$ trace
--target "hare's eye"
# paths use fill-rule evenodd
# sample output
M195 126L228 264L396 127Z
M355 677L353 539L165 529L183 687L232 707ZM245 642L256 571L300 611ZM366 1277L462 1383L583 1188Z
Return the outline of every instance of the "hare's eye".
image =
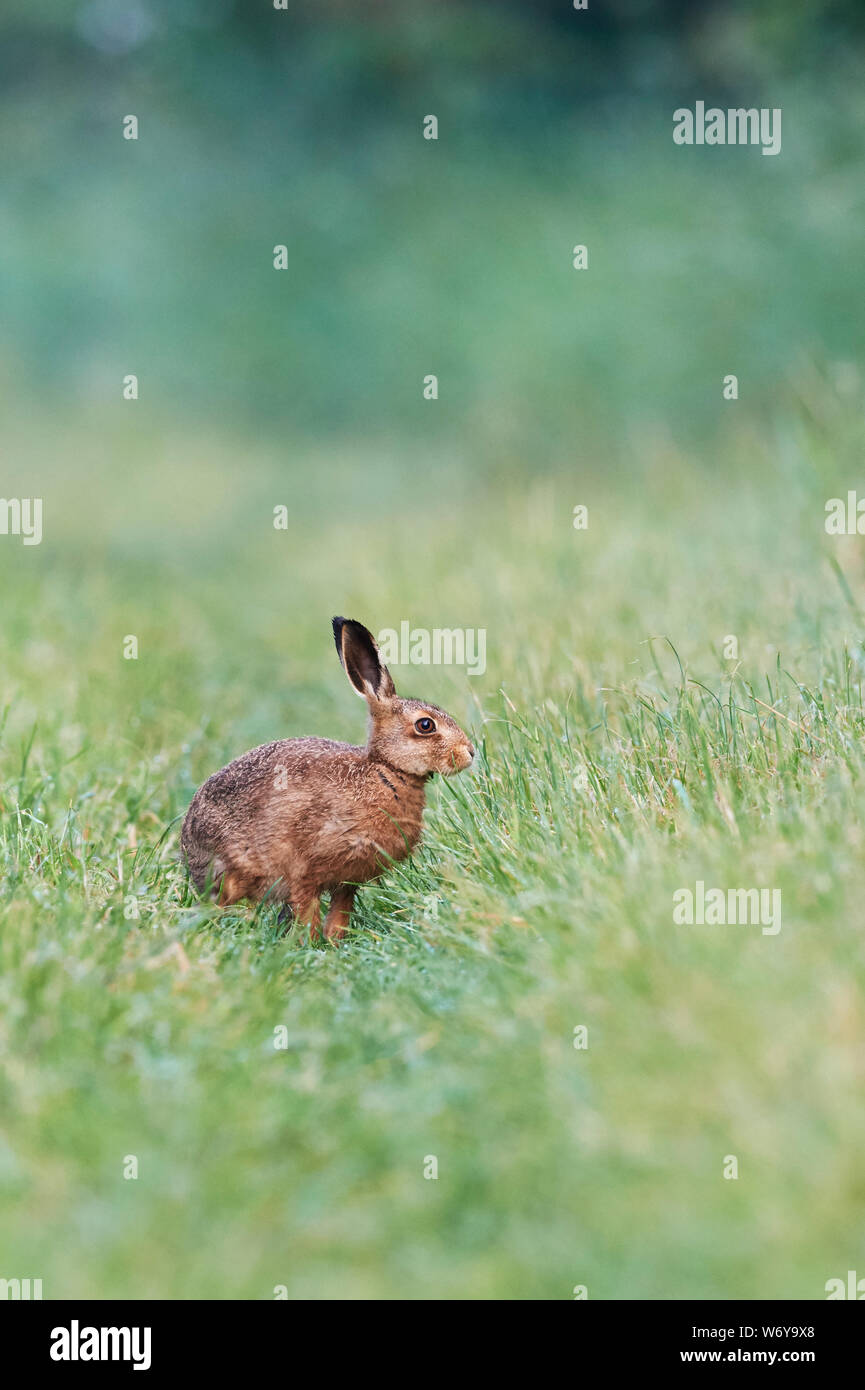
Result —
M415 729L422 734L429 734L435 731L435 724L433 720L427 717L419 718L415 723Z

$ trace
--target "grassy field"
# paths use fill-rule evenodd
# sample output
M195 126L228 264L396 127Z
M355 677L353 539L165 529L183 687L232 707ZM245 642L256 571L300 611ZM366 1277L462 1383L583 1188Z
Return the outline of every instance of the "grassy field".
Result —
M87 456L88 494L58 464L42 481L52 501L50 545L0 547L4 601L2 791L2 1212L4 1275L43 1278L45 1297L270 1297L279 1285L292 1297L567 1297L582 1283L592 1298L821 1297L825 1281L862 1261L865 887L861 612L865 572L859 539L825 536L822 503L843 490L862 448L860 414L816 374L789 391L782 430L739 416L721 432L717 475L658 440L630 461L633 486L595 480L591 497L567 471L495 491L466 481L417 505L417 474L394 466L387 524L357 486L366 461L347 446L327 459L331 486L359 494L345 516L321 483L322 455L298 449L293 465L308 477L302 525L273 530L274 457L246 446L242 470L226 440L141 439L142 467L127 441L83 425L64 442L65 456ZM328 626L333 610L382 626L454 622L488 629L488 671L481 680L447 668L393 668L398 688L440 702L470 726L482 755L472 777L433 787L424 849L364 896L353 937L342 949L315 949L279 931L271 910L215 910L192 899L177 861L179 820L199 779L254 743L296 733L362 738L363 713L337 665ZM783 927L675 925L672 894L697 882L781 889ZM32 416L20 427L19 458L47 459L57 422ZM590 504L588 530L570 524L577 500ZM126 635L139 636L139 660L122 659ZM725 1155L738 1157L739 1179L723 1179ZM138 1179L123 1178L127 1155L138 1158ZM738 661L722 655L728 635L738 639Z
M865 110L858 48L799 6L786 50L771 19L708 28L676 49L638 16L620 48L578 41L525 10L415 6L376 25L315 5L274 43L267 6L198 29L160 8L162 28L126 56L83 46L77 13L29 22L21 2L2 59L4 285L0 364L4 419L0 496L44 498L43 543L0 536L0 1279L42 1278L45 1298L470 1298L683 1298L822 1299L827 1279L865 1272L865 849L864 538L826 535L825 502L862 484ZM337 663L329 622L339 612L371 627L484 628L487 671L392 666L398 690L445 706L469 731L480 753L470 776L432 785L423 848L361 897L351 938L339 949L312 948L263 909L218 910L191 895L178 857L179 823L200 780L254 744L305 733L361 741L365 715ZM673 146L670 115L691 96L784 108L783 154ZM697 884L781 891L781 926L677 924L673 894ZM440 141L420 139L424 111L440 111ZM119 136L125 111L141 114L139 142ZM139 374L140 399L121 400L121 379ZM574 244L589 245L589 271L571 269ZM289 271L273 271L273 245L290 247ZM741 398L722 399L723 376L736 372ZM420 383L434 371L441 397L425 402Z

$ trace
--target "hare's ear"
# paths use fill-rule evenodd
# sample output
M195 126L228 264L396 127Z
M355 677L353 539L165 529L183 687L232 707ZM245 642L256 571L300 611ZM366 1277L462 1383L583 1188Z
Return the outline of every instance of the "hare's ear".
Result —
M341 617L333 617L332 623L336 648L349 680L356 693L369 701L378 701L395 695L394 683L386 666L381 662L377 646L371 633L359 622Z

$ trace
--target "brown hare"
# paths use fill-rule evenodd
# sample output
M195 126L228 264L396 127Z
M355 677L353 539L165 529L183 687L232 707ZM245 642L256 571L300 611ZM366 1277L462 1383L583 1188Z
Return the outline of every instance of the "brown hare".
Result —
M342 665L355 692L368 702L369 738L364 748L315 737L281 740L252 749L209 778L196 792L182 826L181 845L192 879L200 892L212 885L220 904L267 898L283 903L300 924L309 924L312 939L319 933L319 898L326 889L332 894L323 933L334 940L345 936L356 889L411 853L420 837L427 779L435 773L449 775L467 769L474 759L474 749L466 734L447 713L427 702L399 698L370 631L356 621L335 617L331 625Z

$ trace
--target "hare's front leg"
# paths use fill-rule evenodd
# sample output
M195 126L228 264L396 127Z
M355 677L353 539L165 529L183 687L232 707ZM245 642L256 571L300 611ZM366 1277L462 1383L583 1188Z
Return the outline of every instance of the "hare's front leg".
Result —
M294 921L301 928L308 926L310 933L309 938L311 945L320 934L320 905L319 898L317 893L308 892L296 895L291 899L291 909Z
M333 891L328 912L324 923L324 933L327 938L338 941L345 936L349 924L352 907L357 889L356 885L348 884L341 884Z

